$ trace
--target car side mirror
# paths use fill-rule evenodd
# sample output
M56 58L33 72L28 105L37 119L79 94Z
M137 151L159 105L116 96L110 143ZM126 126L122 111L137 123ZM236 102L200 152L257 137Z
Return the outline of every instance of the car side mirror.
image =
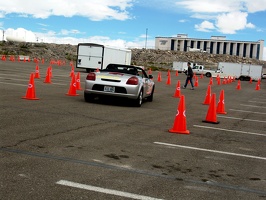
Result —
M149 79L153 79L153 75L149 75L148 77Z

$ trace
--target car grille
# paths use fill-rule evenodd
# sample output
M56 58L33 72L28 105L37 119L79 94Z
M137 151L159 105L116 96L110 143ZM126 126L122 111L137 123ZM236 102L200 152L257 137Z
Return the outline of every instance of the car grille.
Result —
M123 87L121 87L115 86L115 93L118 93L127 94L127 92L125 88ZM104 91L104 85L95 84L94 86L93 84L92 90L100 91Z

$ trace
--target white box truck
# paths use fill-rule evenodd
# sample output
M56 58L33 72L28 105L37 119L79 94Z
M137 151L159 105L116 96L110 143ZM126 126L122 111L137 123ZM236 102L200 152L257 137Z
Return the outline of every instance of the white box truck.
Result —
M188 68L187 65L188 62L183 62L179 61L181 62L175 61L174 60L172 69L179 72L185 72L187 69Z
M131 63L131 50L127 49L123 49L92 43L79 43L77 47L77 57L76 68L84 68L88 72L94 71L98 69L101 70L101 69L105 69L108 64L112 63L117 64L121 64L130 65Z
M256 81L262 78L263 68L261 65L255 65L239 63L233 63L221 62L219 63L218 64L218 72L224 76L231 76L241 80L250 80L250 77L252 80L256 80Z

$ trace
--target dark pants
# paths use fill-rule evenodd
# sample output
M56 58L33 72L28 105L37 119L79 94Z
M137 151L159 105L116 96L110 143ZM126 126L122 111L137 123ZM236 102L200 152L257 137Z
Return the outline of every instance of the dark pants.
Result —
M192 89L193 87L194 89L193 81L193 77L187 77L186 80L184 87L186 88L189 81L190 81Z

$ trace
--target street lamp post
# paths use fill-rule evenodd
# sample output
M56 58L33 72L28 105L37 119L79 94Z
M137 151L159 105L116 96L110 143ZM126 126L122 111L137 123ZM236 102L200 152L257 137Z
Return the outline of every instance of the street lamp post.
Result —
M4 40L4 35L5 31L2 27L1 29L3 34L2 39L3 42Z
M146 32L145 45L145 50L147 46L147 38L148 28L146 28Z

